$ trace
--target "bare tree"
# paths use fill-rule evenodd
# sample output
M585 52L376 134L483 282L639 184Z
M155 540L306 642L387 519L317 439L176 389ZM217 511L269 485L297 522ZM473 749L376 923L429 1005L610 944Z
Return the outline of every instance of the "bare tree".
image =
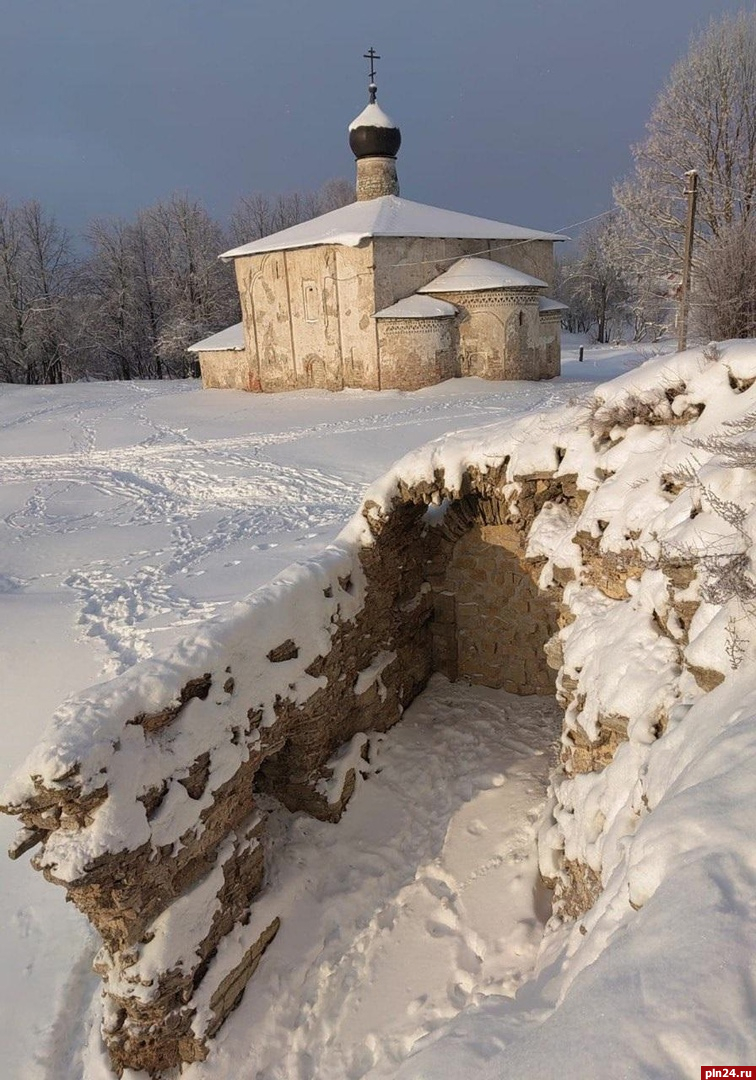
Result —
M96 220L89 227L87 237L93 252L83 273L86 291L95 304L98 314L90 329L91 366L111 377L123 379L156 377L158 373L154 360L156 329L152 334L149 319L142 308L138 252L135 242L135 227L125 222Z
M735 222L725 227L707 243L698 261L697 273L694 280L693 307L696 328L703 337L715 340L744 336L756 336L756 218L751 217L746 221Z
M230 227L233 243L240 244L253 241L346 205L355 199L355 186L343 178L328 180L317 192L294 192L271 197L262 193L254 193L241 199L232 213Z
M190 361L185 350L191 343L239 319L239 303L232 268L217 259L226 242L222 229L199 203L183 195L175 195L170 200L160 203L144 214L154 249L157 279L157 293L161 299L164 311L157 338L157 355L173 376L190 374Z
M608 342L612 328L620 331L627 318L631 291L626 255L617 215L612 215L586 229L581 238L577 257L562 267L562 292L570 298L565 301L583 314L583 321L596 326L596 338L598 342Z
M66 327L68 319L73 271L68 235L51 216L45 213L37 202L32 201L14 207L4 200L0 202L0 379L33 383L63 382L63 364L68 349Z
M697 235L694 250L694 277L702 266L709 243L722 239L730 243L734 226L745 226L753 216L756 197L756 12L750 11L713 20L706 31L692 41L688 54L674 68L652 111L646 140L634 148L635 176L615 186L615 198L626 214L644 274L658 277L679 272L683 251L686 205L681 193L684 173L695 169L698 173Z
M227 242L221 228L198 202L179 195L139 213L134 223L95 221L87 233L93 251L85 274L89 293L98 299L100 318L92 330L92 349L115 377L127 379L188 375L190 368L185 346L238 319L238 299L231 271L217 257Z
M274 231L273 220L273 208L271 199L267 195L258 192L241 198L231 214L230 229L233 243L239 245L250 242L270 234Z
M554 296L568 307L562 318L562 325L568 332L578 334L588 334L594 323L593 314L577 286L578 276L577 263L579 259L579 254L573 254L558 261L555 266L555 277Z
M354 183L340 176L325 182L318 191L317 196L318 213L323 214L338 209L355 201L356 197L356 192Z

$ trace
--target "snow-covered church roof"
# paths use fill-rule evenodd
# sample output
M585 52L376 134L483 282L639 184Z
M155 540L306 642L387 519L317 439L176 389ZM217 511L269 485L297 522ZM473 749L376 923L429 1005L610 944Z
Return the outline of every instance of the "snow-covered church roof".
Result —
M402 319L425 318L425 319L451 317L457 314L458 309L452 304L445 301L426 296L421 296L416 293L393 304L375 313L373 318L397 318Z
M418 293L461 292L507 288L546 288L548 283L508 266L487 258L465 257L456 262L446 271L419 289Z
M539 231L447 210L415 202L391 194L374 199L357 201L323 215L247 244L226 251L220 257L228 259L246 255L329 244L356 247L361 241L373 237L432 237L476 239L527 240L566 240L566 236Z
M245 346L243 323L239 322L200 341L188 347L188 352L230 351L244 350Z
M543 296L539 298L538 305L540 313L555 313L569 310L569 306L557 300Z

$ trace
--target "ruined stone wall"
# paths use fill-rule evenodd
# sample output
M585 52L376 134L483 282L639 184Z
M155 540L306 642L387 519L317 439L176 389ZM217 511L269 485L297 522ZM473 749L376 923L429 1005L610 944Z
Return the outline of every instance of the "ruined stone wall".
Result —
M688 525L698 538L721 526L732 473L730 461L721 467L718 494L696 484L688 465L691 436L714 387L737 400L756 384L713 359L687 353L663 360L641 396L626 377L578 412L568 407L536 420L528 416L492 433L431 444L423 456L414 456L377 486L343 540L253 596L239 626L221 620L168 658L138 666L65 706L57 726L30 758L2 808L24 823L12 854L39 847L34 863L50 881L61 884L104 937L97 963L105 988L104 1036L115 1065L158 1071L206 1055L210 1038L233 1008L278 923L256 919L254 898L263 875L258 792L271 793L287 806L335 821L353 791L361 757L342 776L332 757L346 743L392 727L434 670L522 693L550 691L548 666L557 671L556 698L565 711L558 770L551 776L554 805L541 871L554 888L557 914L576 918L590 907L617 864L617 848L649 808L638 761L698 697L720 685L731 668L731 646L712 654L708 632L724 608L707 597L697 549L668 542ZM593 807L626 800L619 826L604 827L604 813L579 821L589 784ZM219 949L232 928L243 949ZM185 926L193 927L188 947L178 947ZM600 843L614 845L602 864Z
M325 820L337 820L356 783L352 767L333 790L333 755L360 732L385 731L395 723L435 670L523 693L553 690L539 649L552 631L554 617L545 601L539 606L522 560L522 533L505 525L509 504L496 493L497 478L477 479L465 498L455 500L440 526L428 527L427 508L445 495L442 483L403 490L389 515L364 513L373 540L327 572L318 569L290 613L287 636L256 658L253 626L266 627L272 616L252 618L247 645L230 646L170 693L175 674L166 669L166 703L158 711L135 708L109 735L89 733L81 747L108 746L109 758L96 749L96 767L82 758L65 765L54 779L33 778L25 795L3 809L20 816L25 827L15 853L39 846L34 862L50 881L60 884L103 936L96 964L106 990L103 1034L115 1068L145 1069L152 1074L206 1056L209 1040L238 1001L263 952L278 930L278 920L258 922L253 901L263 882L263 821L256 802L260 791ZM235 955L215 952L231 929L245 946ZM67 851L100 850L96 856L71 868ZM490 616L508 605L513 608L506 634ZM303 615L323 608L319 629L304 631ZM443 602L457 604L454 625L444 621ZM108 823L104 849L97 822L103 813ZM119 697L118 679L104 692ZM498 646L512 641L507 660Z
M593 470L582 480L561 468L566 449L554 442L541 457L543 467L519 473L507 455L492 452L487 472L470 465L448 486L443 471L410 485L398 480L389 505L366 502L362 515L369 534L332 568L319 570L298 594L280 639L260 657L258 639L277 611L250 620L243 639L174 687L174 698L158 711L135 708L122 727L104 736L92 731L92 746L112 745L112 762L99 767L95 788L82 784L83 767L74 762L51 782L32 776L25 795L8 807L26 826L16 850L42 845L35 862L50 880L62 884L104 937L97 963L107 996L103 1033L115 1065L156 1071L205 1056L209 1040L238 1000L279 922L256 922L254 898L263 880L259 791L277 797L286 807L336 821L354 789L359 758L333 790L334 754L361 733L389 729L435 671L521 694L554 692L552 669L558 669L557 699L567 712L555 789L610 768L618 749L628 740L628 715L600 709L594 724L584 718L596 676L562 651L577 615L563 600L564 586L574 583L593 597L591 618L610 618L615 604L634 619L633 597L645 572L656 577L653 617L647 620L667 652L672 681L684 671L706 692L723 677L686 659L689 631L701 599L693 590L695 567L665 556L649 571L634 533L613 550L602 547L602 523L586 513L599 483ZM70 878L57 865L61 850L86 838L104 811L113 836L120 821L133 830L135 802L144 819L145 839L131 851L114 843ZM588 862L565 852L550 878L560 914L576 918L592 904L601 888L601 874ZM125 772L118 759L137 740L154 775L148 786L137 773L125 804L108 778ZM163 948L158 969L150 945L156 933L178 939L187 921L197 929L189 956ZM164 832L177 796L194 810L194 823L176 840ZM566 536L555 561L530 547L535 524L546 519L549 545ZM618 437L617 414L593 421L596 446L611 448ZM226 934L243 932L244 948L222 966L215 955ZM669 716L662 707L649 719L649 740L663 735ZM177 753L190 730L203 741L188 758ZM306 630L306 616L324 604L323 622ZM683 425L700 407L687 403L673 422ZM664 496L673 501L680 489L665 479ZM165 771L154 781L155 760L165 761ZM226 761L221 781L215 780L218 760ZM568 418L559 439L572 437ZM619 636L615 650L622 657L625 640ZM514 454L522 432L508 444ZM638 429L629 413L628 432Z
M287 636L261 657L239 659L239 646L220 651L209 668L170 691L175 674L165 669L167 704L157 711L139 711L137 690L132 714L111 736L98 736L107 750L105 763L88 736L81 745L97 757L96 767L78 759L47 784L37 775L24 797L2 808L21 817L24 827L14 854L39 846L34 862L51 882L64 885L69 896L104 938L96 966L105 983L104 1037L115 1069L146 1069L150 1074L206 1056L207 1042L236 1003L278 925L277 919L259 926L249 907L263 880L262 833L265 825L257 809L257 792L272 794L291 810L303 810L325 820L337 820L355 785L354 768L333 791L331 756L359 732L388 730L426 683L432 671L432 599L425 583L425 559L421 539L424 504L402 506L389 521L374 524L375 540L330 573L319 572L291 610ZM246 945L232 964L214 957L221 941L233 929ZM324 612L315 634L300 609ZM100 849L85 863L65 852ZM105 838L98 832L98 814L109 820ZM256 617L247 633L254 640L254 627L270 621ZM357 590L364 590L363 605L355 612ZM313 638L320 639L322 651L312 654ZM118 695L117 679L106 693ZM173 821L185 821L176 836Z

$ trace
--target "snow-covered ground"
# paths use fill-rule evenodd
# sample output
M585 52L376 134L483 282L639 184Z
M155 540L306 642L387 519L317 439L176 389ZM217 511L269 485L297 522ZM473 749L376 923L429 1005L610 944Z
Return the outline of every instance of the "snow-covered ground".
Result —
M290 564L319 550L351 516L366 485L404 452L440 434L559 404L643 360L635 350L605 347L589 349L583 364L568 350L562 379L540 384L456 380L417 393L317 392L259 396L226 391L203 392L193 383L82 384L42 388L0 386L0 643L3 754L0 783L17 767L61 699L152 654ZM361 787L340 827L281 816L272 830L271 868L284 926L240 1008L221 1034L211 1061L192 1072L209 1080L302 1080L392 1076L416 1039L488 994L510 994L531 967L540 933L531 834L543 790L553 720L543 708L437 682L381 747L380 772ZM0 1046L7 1080L74 1080L82 1075L81 1050L98 980L88 971L96 942L83 919L33 870L1 862ZM431 725L436 749L430 778L418 746ZM86 1076L108 1075L90 1049ZM11 838L13 824L1 821L2 841ZM492 821L513 821L512 829L491 828Z

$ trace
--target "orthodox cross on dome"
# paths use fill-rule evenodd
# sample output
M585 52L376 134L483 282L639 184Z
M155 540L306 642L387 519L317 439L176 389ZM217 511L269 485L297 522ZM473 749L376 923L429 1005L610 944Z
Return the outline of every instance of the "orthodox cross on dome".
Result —
M376 53L375 49L371 46L367 53L363 54L363 58L370 60L370 71L369 75L370 79L369 87L370 101L371 104L376 102L377 87L375 83L375 61L382 58Z

